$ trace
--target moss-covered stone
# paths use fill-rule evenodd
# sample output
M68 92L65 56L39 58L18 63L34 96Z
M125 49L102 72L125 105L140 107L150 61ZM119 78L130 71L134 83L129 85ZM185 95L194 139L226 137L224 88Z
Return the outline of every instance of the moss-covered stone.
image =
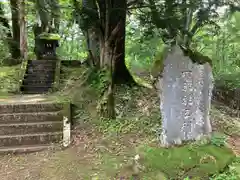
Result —
M204 145L194 145L192 144L184 146L166 149L162 148L152 147L147 147L149 146L143 147L141 151L142 151L144 155L144 164L146 171L151 174L155 172L161 172L169 179L183 179L187 177L191 179L207 179L214 174L221 172L228 165L232 162L235 156L233 155L232 151L224 147L216 147L218 146L208 144Z
M40 38L38 39L52 40L60 40L60 38L61 38L59 34L51 33L47 33L45 32L43 33L38 36Z
M151 74L154 78L158 78L160 74L161 75L162 74L164 66L163 65L164 60L168 54L170 49L169 46L165 46L161 52L157 54L152 67L151 70Z
M164 68L163 64L164 60L167 56L170 51L171 51L171 47L167 46L165 46L162 52L158 53L151 69L151 74L154 78L158 78L162 73ZM209 57L205 56L200 53L196 51L191 50L191 49L180 46L185 56L187 56L191 59L193 63L203 64L208 63L212 66L212 61Z

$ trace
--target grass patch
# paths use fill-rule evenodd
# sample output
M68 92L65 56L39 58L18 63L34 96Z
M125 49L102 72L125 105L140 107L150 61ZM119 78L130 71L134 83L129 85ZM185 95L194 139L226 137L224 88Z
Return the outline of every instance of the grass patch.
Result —
M208 179L212 175L218 173L223 170L230 163L234 157L233 153L229 149L208 144L209 145L188 145L186 146L167 149L145 146L141 148L141 150L144 156L144 165L148 173L153 174L157 174L162 173L169 179L183 179L187 177L191 179Z

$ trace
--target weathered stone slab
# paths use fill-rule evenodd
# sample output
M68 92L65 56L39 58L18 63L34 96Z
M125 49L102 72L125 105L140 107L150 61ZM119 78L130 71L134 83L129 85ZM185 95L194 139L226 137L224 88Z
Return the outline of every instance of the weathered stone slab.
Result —
M173 144L180 144L184 141L193 140L197 139L203 135L209 134L211 131L211 127L209 117L209 113L212 93L213 85L213 77L211 67L208 63L202 65L198 64L194 64L190 58L184 55L179 46L175 46L164 61L164 67L163 76L159 83L160 95L160 99L161 103L160 107L162 115L162 126L161 143L167 146Z

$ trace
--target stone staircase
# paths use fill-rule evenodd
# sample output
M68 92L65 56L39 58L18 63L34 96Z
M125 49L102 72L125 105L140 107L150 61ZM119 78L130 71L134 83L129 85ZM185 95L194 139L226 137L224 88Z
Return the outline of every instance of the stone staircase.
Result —
M55 72L57 60L29 60L26 68L26 72L20 90L23 94L41 94L46 93L52 88L52 84L54 83Z
M13 100L9 102L0 103L0 154L13 153L32 152L39 151L44 149L53 147L53 143L60 143L63 139L63 116L68 117L70 108L66 109L66 105L53 102L44 102L43 98L35 96L24 95L20 98L13 98Z

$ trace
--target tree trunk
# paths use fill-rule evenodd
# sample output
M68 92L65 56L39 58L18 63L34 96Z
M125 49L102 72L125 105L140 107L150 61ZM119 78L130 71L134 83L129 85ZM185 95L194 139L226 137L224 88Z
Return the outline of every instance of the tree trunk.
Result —
M19 21L20 25L20 47L21 55L22 59L27 59L27 31L26 26L25 13L26 15L25 10L25 0L20 0L20 23Z
M35 37L34 40L35 40L34 43L34 52L37 60L40 60L41 58L41 47L42 49L40 41L38 37L42 32L43 31L42 28L43 30L42 26L39 26L36 22L36 25L35 23L33 27L34 37Z
M114 64L114 72L113 76L114 80L114 83L118 83L122 84L129 83L134 83L134 80L132 76L126 66L125 61L125 45L126 27L125 29L126 23L126 16L127 4L127 0L123 0L119 1L120 0L115 0L113 4L113 6L109 13L110 15L110 20L109 24L111 32L116 27L119 22L121 22L120 25L118 32L114 40L114 41L118 42L116 44L116 58Z
M10 0L11 9L12 15L12 32L13 36L12 43L12 50L11 52L13 61L17 62L18 64L21 56L20 47L20 35L19 16L20 15L19 10L19 0Z
M213 84L213 78L211 66L207 63L203 64L193 63L189 57L184 55L180 47L174 46L169 54L164 61L164 68L159 87L160 87L160 97L161 103L160 107L162 115L162 128L161 141L162 145L167 146L177 144L181 144L185 141L196 140L205 135L209 135L211 132L211 126L209 116Z
M54 32L57 33L59 32L60 20L60 13L59 0L51 0L50 6L51 8L51 23L54 27Z
M88 64L92 66L94 66L98 68L100 67L100 54L99 39L94 28L90 28L85 32L85 36L87 41L87 46L89 54L88 55Z

